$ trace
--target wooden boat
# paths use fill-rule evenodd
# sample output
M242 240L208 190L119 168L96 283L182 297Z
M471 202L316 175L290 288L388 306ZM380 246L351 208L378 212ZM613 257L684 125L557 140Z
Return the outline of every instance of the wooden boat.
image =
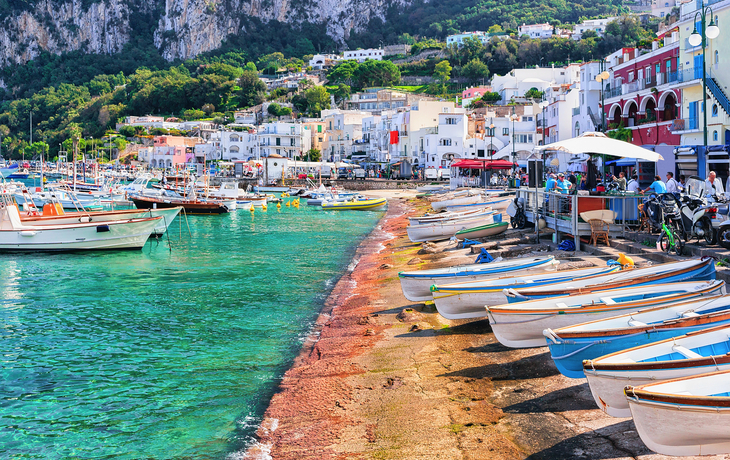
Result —
M648 448L660 454L674 456L717 455L730 453L730 371L718 371L703 374L634 386L627 386L624 391L638 434Z
M516 290L511 289L506 294L509 303L535 299L584 293L599 290L604 290L648 284L669 283L681 281L715 280L716 270L712 259L693 259L684 261L667 263L633 270L624 270L618 273L585 278L566 283L560 283L533 288L528 288Z
M462 229L478 227L494 223L494 211L489 212L477 217L464 218L413 225L409 225L406 230L410 241L414 242L437 241L449 239Z
M434 303L440 315L448 319L460 319L486 317L485 305L500 305L505 303L504 289L526 286L533 286L568 281L582 277L608 273L618 270L618 266L604 266L580 269L546 272L534 274L522 274L502 276L484 280L432 285L430 289Z
M109 221L101 223L96 222L39 226L25 225L21 222L18 208L9 195L3 195L0 201L0 251L66 251L89 250L126 249L138 249L143 247L152 231L163 217L152 217Z
M423 216L409 218L409 223L412 225L416 225L456 219L476 217L492 212L492 209L488 207L481 207L479 208L475 208L471 210L459 212L436 213L432 214L428 213Z
M436 211L443 209L445 209L450 206L478 203L484 201L484 195L480 194L476 194L474 195L470 195L457 197L440 201L435 201L431 203L432 208Z
M597 358L604 355L662 340L694 331L724 324L730 325L730 296L718 295L698 298L688 301L663 304L659 306L601 320L592 321L555 329L547 329L543 332L555 364L562 374L571 378L585 378L582 364L584 360Z
M108 211L86 212L81 211L77 212L66 212L59 206L55 206L51 204L45 204L42 215L36 211L29 211L20 213L21 222L25 225L44 226L95 222L95 223L138 218L153 217L162 217L157 225L150 235L157 236L164 234L168 227L180 212L182 207L151 209L137 209Z
M505 232L508 228L509 222L495 222L493 223L482 226L464 229L457 232L453 235L460 241L466 239L487 237L497 235Z
M465 281L485 279L519 273L521 275L552 270L556 270L559 261L555 260L553 256L545 257L523 258L499 261L483 264L471 264L445 268L404 272L399 272L399 278L404 296L410 301L419 302L432 300L430 287L435 284L442 284Z
M689 333L684 335L613 353L583 362L583 368L596 404L606 413L615 417L631 417L631 412L623 391L626 385L642 385L648 383L702 374L708 372L730 370L730 326L723 325Z
M504 199L493 200L489 200L482 202L467 204L447 206L446 209L447 212L452 212L467 211L475 208L490 207L495 210L502 211L506 210L509 205L513 200L513 198L502 198Z
M593 320L602 319L621 314L660 305L668 302L686 300L701 296L722 294L725 284L719 281L697 281L695 282L678 282L667 285L649 285L590 292L582 294L573 294L512 304L486 307L492 329L498 341L508 347L517 348L537 347L546 345L543 331L548 328L555 329Z
M230 208L220 201L206 201L195 199L187 199L183 197L167 196L163 195L159 196L153 196L138 194L131 194L130 198L138 209L183 207L187 214L221 214L230 212Z
M386 205L388 201L384 198L373 198L375 199L353 200L341 202L322 202L322 210L376 210Z

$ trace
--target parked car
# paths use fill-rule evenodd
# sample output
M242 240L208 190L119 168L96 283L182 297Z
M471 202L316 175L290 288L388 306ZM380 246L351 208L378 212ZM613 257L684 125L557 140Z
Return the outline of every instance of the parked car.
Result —
M365 180L366 176L366 171L362 168L356 168L352 171L354 172L354 177L357 181L357 179L361 180Z
M439 176L438 171L436 168L426 168L424 174L424 179L427 180L431 180L433 181L438 180Z
M331 179L332 177L332 168L329 166L325 165L321 166L321 178L326 179Z

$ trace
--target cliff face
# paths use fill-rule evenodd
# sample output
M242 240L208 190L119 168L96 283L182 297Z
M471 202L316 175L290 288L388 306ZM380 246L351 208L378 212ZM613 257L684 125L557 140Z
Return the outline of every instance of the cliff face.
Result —
M241 18L246 16L258 18L265 22L273 20L294 24L306 22L327 24L325 32L339 42L346 38L351 29L360 30L374 16L382 17L387 7L393 4L405 5L411 0L163 0L139 0L103 0L84 8L81 0L64 1L54 0L39 0L30 11L22 11L4 18L0 32L0 67L29 61L45 51L55 54L73 51L113 54L120 51L129 40L131 32L130 17L135 12L160 12L157 29L154 33L154 43L166 59L186 59L217 48L229 34L246 34Z

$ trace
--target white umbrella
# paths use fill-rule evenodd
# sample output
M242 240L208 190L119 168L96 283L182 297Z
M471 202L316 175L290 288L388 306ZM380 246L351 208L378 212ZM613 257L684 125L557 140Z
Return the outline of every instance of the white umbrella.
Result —
M610 155L627 158L634 158L645 161L656 162L663 159L661 155L650 150L622 141L610 138L601 133L591 132L587 132L578 137L541 146L536 147L536 150L555 150L564 151L573 154L588 153Z

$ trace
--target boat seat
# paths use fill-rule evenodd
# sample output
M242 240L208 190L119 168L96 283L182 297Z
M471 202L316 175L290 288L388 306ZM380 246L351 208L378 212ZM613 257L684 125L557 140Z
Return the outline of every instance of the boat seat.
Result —
M697 313L693 311L689 311L681 313L681 317L686 318L692 318L701 316Z
M634 327L648 326L647 325L647 324L643 322L635 320L631 319L633 320L628 321L628 325Z
M617 303L611 298L600 298L600 299L604 304L609 305L613 305Z
M568 305L567 305L564 303L556 303L555 306L561 309L569 309Z
M702 358L702 356L680 345L674 345L672 348L673 351L676 352L689 359L695 359Z

